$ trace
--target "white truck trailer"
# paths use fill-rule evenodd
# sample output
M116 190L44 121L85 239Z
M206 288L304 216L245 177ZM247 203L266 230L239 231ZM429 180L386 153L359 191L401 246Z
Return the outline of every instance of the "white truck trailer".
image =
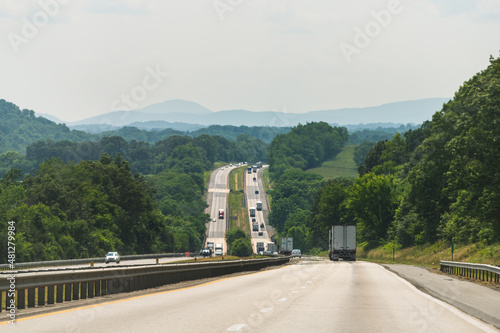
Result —
M356 225L336 225L331 227L333 228L329 231L329 256L331 261L338 261L340 257L345 261L356 261Z
M256 204L256 209L259 211L263 210L262 209L262 201L257 201Z
M280 239L280 254L289 255L290 255L293 249L293 238L289 237L284 237Z
M249 210L250 213L250 217L255 217L256 209L255 207L250 207Z

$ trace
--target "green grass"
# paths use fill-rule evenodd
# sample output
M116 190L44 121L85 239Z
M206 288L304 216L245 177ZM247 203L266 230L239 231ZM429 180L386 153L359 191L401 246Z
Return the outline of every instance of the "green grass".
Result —
M417 265L435 268L439 268L440 260L444 260L451 261L451 245L442 242L418 246L396 250L394 263L392 260L392 248L389 246L382 247L368 251L364 251L358 248L357 257L360 259L380 263L393 263ZM492 245L477 244L463 245L456 244L453 256L453 261L495 265L500 265L500 244Z
M230 176L230 188L231 190L228 197L228 204L230 209L229 224L229 228L236 227L242 229L245 233L250 234L250 230L247 209L245 205L244 199L243 186L243 177L247 167L243 166L245 167L240 167L233 170Z
M320 167L314 168L305 171L319 174L327 179L331 179L339 177L345 177L354 178L358 177L357 168L353 158L355 145L349 145L344 147L342 151L332 160L324 162Z

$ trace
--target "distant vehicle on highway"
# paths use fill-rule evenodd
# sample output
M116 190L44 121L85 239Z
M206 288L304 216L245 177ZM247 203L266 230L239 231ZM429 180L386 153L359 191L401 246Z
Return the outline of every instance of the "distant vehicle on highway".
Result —
M224 217L224 209L219 209L219 219L223 219Z
M210 248L205 248L200 251L200 255L204 257L210 257L212 252Z
M212 218L212 222L216 222L216 219L214 218Z
M119 252L108 252L106 255L105 259L105 263L108 264L110 262L116 262L118 265L120 262L120 257L118 253Z
M223 254L223 245L219 243L217 244L215 244L215 256L222 256Z
M301 258L301 250L297 249L293 249L291 253L291 257L297 257Z

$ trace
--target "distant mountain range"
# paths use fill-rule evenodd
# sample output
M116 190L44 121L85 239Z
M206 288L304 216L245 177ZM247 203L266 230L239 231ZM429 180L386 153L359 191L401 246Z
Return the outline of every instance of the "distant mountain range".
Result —
M74 122L65 123L71 128L91 131L95 131L98 126L107 130L127 126L132 126L148 130L170 128L178 130L194 130L211 125L256 126L291 127L301 123L322 121L336 125L382 123L409 124L407 123L420 124L426 120L431 120L433 114L441 109L443 104L447 102L450 98L430 98L425 99L384 104L379 106L359 108L347 108L330 110L312 111L305 113L289 113L273 111L265 111L229 110L214 112L196 103L183 100L170 100L155 104L133 111L116 111Z

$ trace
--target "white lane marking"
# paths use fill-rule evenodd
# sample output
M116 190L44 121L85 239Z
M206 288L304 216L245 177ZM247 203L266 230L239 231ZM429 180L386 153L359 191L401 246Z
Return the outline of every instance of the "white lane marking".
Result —
M283 297L284 298L281 298L277 301L283 302L287 300L287 298Z
M292 291L291 294L295 294L299 292L300 291Z
M308 284L312 283L312 281L306 281L307 285Z
M307 286L303 286L300 288L304 289L308 287Z
M271 308L264 308L259 311L263 313L269 312L273 310L272 306Z
M226 330L228 331L239 331L247 325L245 324L235 324L233 325Z

